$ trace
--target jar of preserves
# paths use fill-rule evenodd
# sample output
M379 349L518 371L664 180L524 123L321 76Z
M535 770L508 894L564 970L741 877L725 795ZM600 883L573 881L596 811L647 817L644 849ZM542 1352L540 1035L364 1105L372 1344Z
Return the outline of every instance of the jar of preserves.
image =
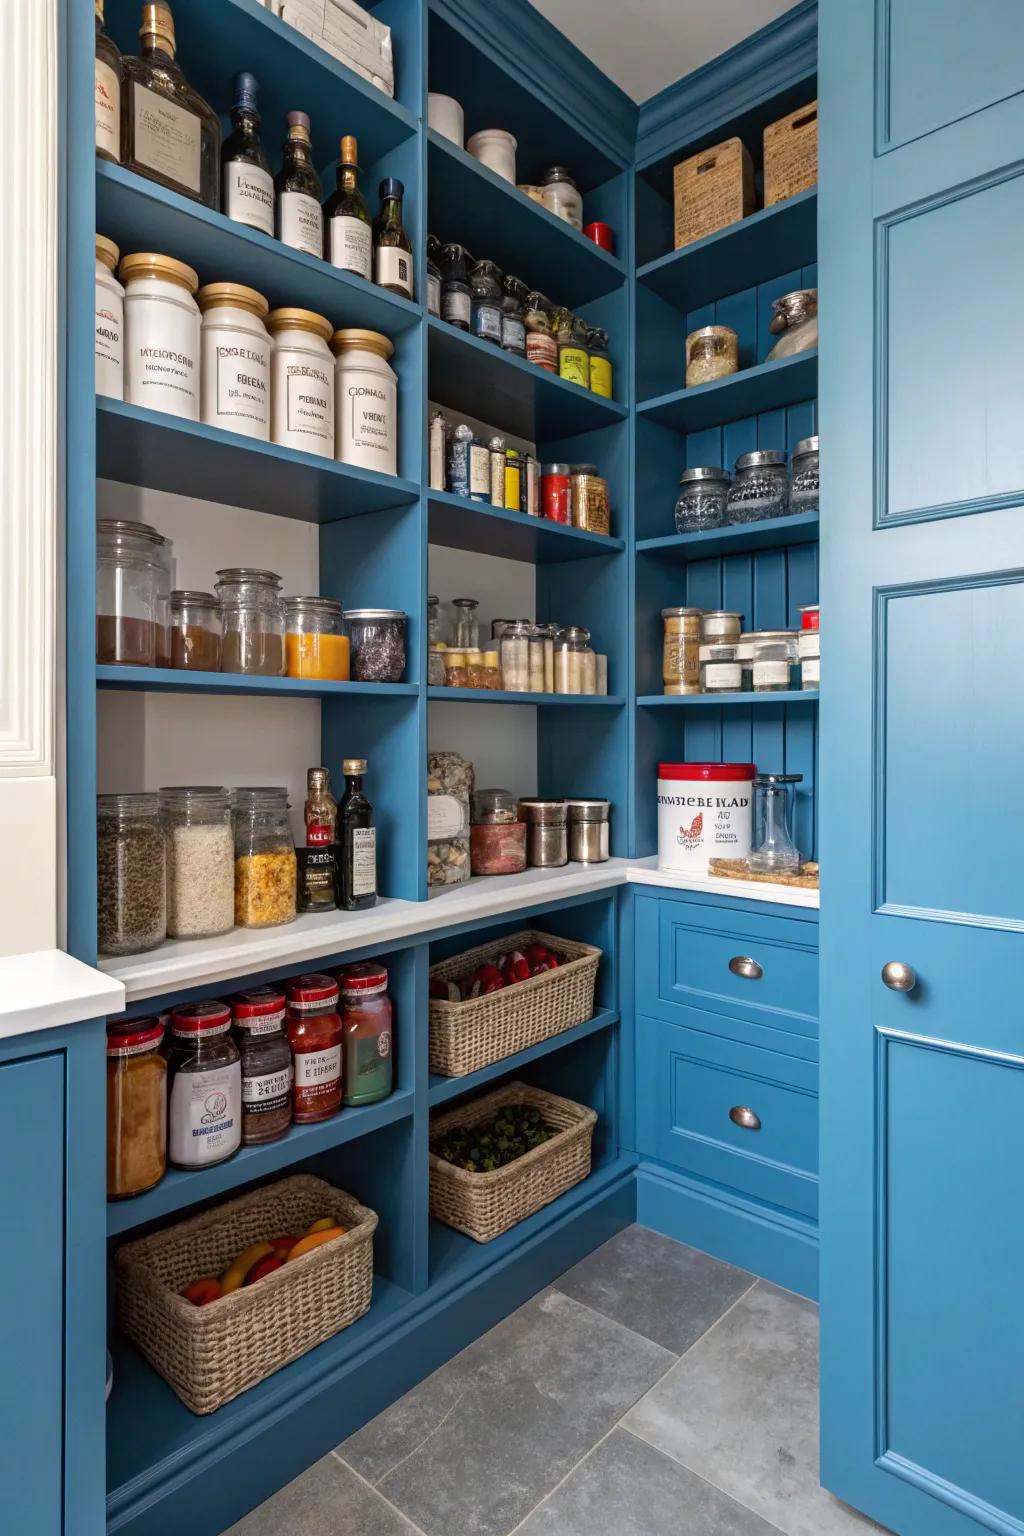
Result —
M286 984L286 1030L293 1057L294 1085L294 1120L296 1124L309 1124L327 1120L339 1111L342 1100L342 1053L343 1023L338 1009L339 987L331 976L312 972L298 977Z
M702 610L698 608L673 607L661 610L663 625L663 655L662 674L665 693L682 694L700 693L699 654Z
M752 685L754 691L785 691L791 688L792 669L797 657L797 637L794 631L781 630L754 632L753 639Z
M500 644L502 688L507 692L530 692L530 645L533 626L527 620L519 619L511 622L502 634Z
M583 223L583 200L576 183L566 167L555 165L544 172L542 187L543 204L547 209L576 229L582 231Z
M241 1145L242 1100L241 1093L241 1060L239 1050L230 1033L231 1010L225 1003L212 1000L177 1005L170 1012L168 1041L165 1045L168 1080L168 1159L174 1166L186 1169L206 1168L228 1160Z
M531 291L527 296L524 309L526 358L546 371L554 373L558 371L558 346L550 324L546 301L538 291Z
M286 675L290 677L336 681L347 681L350 674L350 648L341 603L333 599L314 596L298 596L285 599L285 645Z
M478 616L479 600L469 597L460 597L452 600L452 606L454 618L453 642L456 647L462 649L470 649L477 648L479 644L479 620Z
M597 690L595 654L590 644L590 630L576 626L570 626L560 631L554 646L554 672L555 692L560 694L593 695Z
M679 479L680 490L675 505L675 528L678 533L698 532L722 527L726 520L726 504L730 481L729 473L720 467L701 466L684 470Z
M687 387L706 384L737 373L739 365L739 342L737 332L730 327L722 325L703 326L686 336L685 345L686 364L685 371L685 382Z
M613 370L609 350L609 339L607 330L601 327L595 327L588 330L587 343L589 358L589 386L592 391L610 400L613 396Z
M253 568L225 568L218 571L215 589L221 605L222 640L221 653L221 669L225 672L265 676L281 676L285 670L284 613L281 595L281 577L270 571Z
M240 927L259 928L292 922L296 915L297 883L297 863L290 823L287 789L275 787L236 788L231 797L235 855L234 876L235 923Z
M166 845L167 901L167 935L173 938L196 938L213 936L229 931L234 923L234 849L229 792L223 787L162 787L160 794Z
M202 315L201 336L201 407L203 423L266 442L270 432L270 377L271 343L264 321L270 306L265 297L251 287L231 282L216 282L201 287L195 298Z
M707 610L702 613L701 628L702 640L707 643L718 642L734 643L739 639L742 625L742 615L734 611L716 610Z
M607 482L597 471L597 466L590 464L572 465L571 474L571 490L572 524L577 528L606 536L610 534L610 500Z
M471 271L469 281L471 304L471 333L480 339L490 341L500 346L502 337L502 305L503 297L500 271L493 261L484 259L476 262Z
M165 1176L167 1161L167 1108L166 1061L159 1050L165 1030L159 1017L149 1016L126 1020L109 1020L106 1031L107 1083L107 1197L113 1200L134 1196L154 1187Z
M97 802L97 851L98 951L102 956L120 956L151 950L166 939L166 873L165 836L161 820L159 797L154 793L99 795Z
M453 688L464 688L469 686L467 655L466 651L455 647L450 647L446 649L444 660L445 670L444 685Z
M788 508L788 485L785 454L780 450L756 450L740 456L736 461L735 476L728 492L727 505L727 522L731 524L754 522L785 516Z
M170 593L170 648L172 669L215 672L221 671L221 612L219 600L212 593L177 589Z
M99 664L154 666L158 663L158 628L164 572L159 550L161 537L151 526L129 521L100 519L97 524L96 625L96 659Z
M293 1073L291 1048L284 1033L285 1015L285 995L277 986L269 985L243 991L232 1000L232 1012L241 1060L242 1100L242 1141L245 1146L273 1143L286 1135L292 1122Z
M568 463L556 463L543 464L541 478L541 492L542 514L545 518L568 526L572 521L572 467Z
M519 873L526 869L526 823L519 819L517 800L510 792L501 789L475 791L471 797L471 818L470 845L472 874L477 875L501 875Z
M266 318L266 326L273 340L271 367L271 439L275 444L330 458L334 453L334 359L328 345L334 329L327 317L305 309L289 307L272 310Z
M376 1102L390 1095L393 1085L393 1027L392 1004L387 994L388 972L379 962L369 961L344 966L338 976L342 1008L344 1105L357 1106Z
M400 610L370 609L347 610L345 615L350 637L352 663L351 674L353 679L359 681L392 683L402 681L406 664L406 614Z
M589 355L587 347L588 328L584 322L563 308L556 311L551 322L558 347L558 368L559 376L586 389L590 388L589 369Z
M798 441L793 448L791 458L789 497L789 510L791 514L819 512L820 473L819 468L819 436L813 435Z
M700 645L699 651L700 673L700 691L704 693L726 693L742 691L742 667L737 659L735 642L714 641Z

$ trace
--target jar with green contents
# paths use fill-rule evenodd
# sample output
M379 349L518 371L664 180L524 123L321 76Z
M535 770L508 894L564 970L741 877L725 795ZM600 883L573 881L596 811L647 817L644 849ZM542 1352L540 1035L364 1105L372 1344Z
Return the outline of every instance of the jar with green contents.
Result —
M393 1083L392 1028L392 1005L387 995L388 973L384 966L373 960L343 967L338 976L341 997L344 1063L343 1074L345 1106L357 1106L376 1102L391 1094Z
M558 347L558 369L560 377L575 383L586 389L590 389L589 356L587 345L587 328L584 322L571 314L567 309L558 308L552 316L551 325Z

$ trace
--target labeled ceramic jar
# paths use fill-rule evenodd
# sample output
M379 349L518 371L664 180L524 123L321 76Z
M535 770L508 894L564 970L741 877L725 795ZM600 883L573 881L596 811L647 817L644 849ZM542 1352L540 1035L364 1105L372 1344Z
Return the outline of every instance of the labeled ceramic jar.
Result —
M328 343L333 334L332 324L322 315L301 308L279 308L267 315L266 326L273 340L271 371L271 438L275 444L330 458L334 452L334 361Z
M275 787L237 788L232 795L232 814L235 858L234 873L235 924L242 927L261 928L291 922L296 916L297 882L297 863L288 811L287 789Z
M347 610L346 619L351 643L351 675L355 681L394 683L402 680L406 665L406 634L407 616L402 610L369 609Z
M221 671L221 631L220 602L212 593L177 589L170 593L170 655L172 668L182 670L216 672Z
M101 664L156 666L161 649L159 630L164 578L160 534L147 525L116 519L100 519L97 524L96 545L96 661Z
M699 656L702 611L698 608L673 607L661 610L663 625L663 650L662 673L664 692L668 694L695 694L700 691Z
M119 956L150 950L162 943L166 937L165 838L161 820L159 797L154 793L99 795L97 802L97 851L98 951L103 956Z
M107 1144L107 1199L122 1199L140 1194L158 1184L166 1171L167 1147L167 1111L166 1060L159 1050L165 1030L159 1017L150 1016L127 1020L111 1020L106 1028Z
M727 502L727 522L731 524L751 522L786 516L788 504L788 485L785 454L780 450L756 450L740 456L736 461L735 476L729 490Z
M394 351L393 343L381 333L360 328L348 328L335 331L330 344L335 356L334 398L335 402L334 455L339 461L391 475L397 474L397 375L388 362Z
M752 677L753 690L758 692L785 691L792 687L792 669L797 657L797 637L794 631L781 630L755 632L753 636L753 654Z
M693 763L659 763L657 785L658 834L658 867L692 876L707 876L710 858L745 859L750 853L753 783L757 768L751 763Z
M342 1099L342 1020L338 1010L339 988L331 976L311 972L288 982L286 997L287 1038L293 1055L294 1085L294 1120L296 1124L312 1124L328 1119L340 1110Z
M166 839L167 899L167 936L174 938L209 937L229 931L234 923L234 849L229 791L218 787L165 787L160 790L162 817Z
M153 253L136 253L123 257L119 273L125 288L125 360L124 399L130 403L196 421L200 419L200 312L193 296L198 288L198 276L192 268L172 258Z
M466 148L472 156L504 179L514 184L516 180L515 172L517 141L513 134L501 129L494 128L481 130L473 134L466 143Z
M269 311L268 301L254 289L240 284L225 282L204 285L195 296L201 315L201 383L202 419L205 424L267 442L270 432L270 377L271 343L264 321Z
M687 387L705 384L737 373L739 365L738 335L731 327L720 325L703 326L686 336L685 345L686 364L685 371L685 382Z
M720 467L701 466L684 470L680 477L680 490L675 505L674 520L677 533L699 532L722 527L726 520L726 503L730 480L728 473Z
M393 1021L392 1004L387 994L388 972L378 961L368 961L344 966L338 975L343 1029L343 1102L346 1107L375 1103L391 1094L393 1083Z
M519 816L527 825L527 860L530 867L562 867L568 862L567 806L565 800L545 799L538 797L528 797L519 800Z
M472 874L477 875L502 875L520 873L527 867L527 830L525 822L519 820L516 797L504 789L475 791L471 798L471 821L470 844Z
M121 400L124 394L124 289L115 275L119 258L119 247L111 240L98 234L95 238L96 269L95 274L95 337L96 393Z
M208 1168L233 1156L241 1144L242 1102L240 1052L230 1034L231 1011L226 1004L212 1000L178 1005L171 1010L169 1035L166 1047L169 1095L168 1118L168 1158L174 1166L186 1169Z
M284 613L280 592L282 579L273 572L252 568L224 568L217 572L216 592L221 606L222 641L221 652L221 671L264 676L281 676L285 670Z
M553 166L544 173L542 194L544 207L579 231L583 229L583 200L576 183L565 166Z
M232 1013L241 1058L242 1080L242 1141L245 1146L273 1143L286 1135L292 1122L293 1076L292 1052L285 1034L285 996L277 986L269 985L241 992L232 1002Z
M314 596L298 596L285 599L285 670L288 677L345 682L350 677L350 644L346 629L341 602L332 599Z

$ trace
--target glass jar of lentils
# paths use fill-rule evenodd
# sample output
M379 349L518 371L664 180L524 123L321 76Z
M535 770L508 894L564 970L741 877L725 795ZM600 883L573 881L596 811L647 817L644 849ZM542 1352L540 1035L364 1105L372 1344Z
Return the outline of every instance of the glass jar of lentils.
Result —
M166 939L166 884L165 839L160 817L159 797L154 793L99 795L97 806L98 951L101 955L117 956L152 950Z

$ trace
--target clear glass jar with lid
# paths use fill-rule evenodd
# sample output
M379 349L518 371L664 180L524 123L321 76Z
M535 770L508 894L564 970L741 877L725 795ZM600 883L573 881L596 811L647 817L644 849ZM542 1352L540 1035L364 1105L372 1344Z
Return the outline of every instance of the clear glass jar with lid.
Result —
M221 671L221 612L219 600L212 593L177 589L170 593L170 644L172 669L217 672Z
M448 646L444 655L444 664L445 668L444 685L453 688L464 688L469 686L468 673L467 652L463 649Z
M813 435L797 441L793 448L791 456L789 498L789 510L791 514L818 513L820 481L819 460L819 436Z
M358 681L397 683L402 680L406 664L406 631L407 617L404 611L379 609L347 610L345 616L350 638L352 661L352 678Z
M737 648L735 642L713 641L700 646L699 652L701 693L728 693L742 691L742 668L736 654Z
M554 649L554 670L555 692L559 694L581 695L596 693L596 663L595 654L590 644L590 631L580 626L570 626L560 631Z
M674 519L676 531L680 533L698 532L722 527L726 520L726 503L730 482L728 472L719 467L699 466L684 470L679 479L680 490L675 505Z
M715 324L701 327L687 335L685 343L685 383L688 388L713 382L736 373L739 367L739 340L736 331L728 326Z
M735 611L721 610L705 610L702 615L701 624L701 636L703 641L710 643L735 643L739 638L741 632L743 615Z
M488 685L487 681L483 650L478 648L471 648L466 651L466 676L467 686L472 689L486 689Z
M97 524L96 659L99 664L156 666L161 648L158 643L162 597L166 574L160 551L161 537L151 526L130 521L100 519Z
M543 206L576 229L582 231L583 223L583 200L576 183L566 166L555 165L545 171L542 183Z
M428 686L446 686L446 664L447 648L442 642L436 642L430 645L428 656Z
M546 692L545 681L545 638L540 626L532 625L530 636L529 671L529 691L535 693L542 693Z
M155 1016L111 1020L106 1027L107 1085L107 1199L122 1199L140 1194L158 1184L166 1172L167 1136L166 1114L167 1108L166 1059L160 1049L164 1033L163 1021Z
M224 672L266 676L281 676L285 670L284 611L281 596L281 578L276 573L255 568L223 568L218 571L215 589L221 604L222 638L221 667Z
M800 851L792 838L795 819L795 789L804 776L800 774L758 774L753 781L753 800L751 850L748 861L751 870L763 874L791 873L801 867Z
M479 647L479 620L478 616L479 600L468 597L460 597L452 600L454 619L453 640L456 647L466 649L474 649Z
M780 630L754 632L753 639L752 685L754 691L786 691L792 687L792 670L798 654L797 635L795 631Z
M152 950L166 939L166 846L158 796L154 793L100 795L97 799L97 857L98 951L103 956L117 956Z
M727 522L731 524L754 522L785 516L788 508L788 482L785 453L780 450L757 450L741 455L736 462L734 479L728 493L727 506Z
M502 688L500 660L500 649L492 648L481 651L483 664L482 671L483 681L482 686L491 691L498 691Z
M289 677L338 681L347 681L350 675L350 646L341 603L334 599L316 596L296 596L285 599L285 643L286 673Z
M228 932L234 924L234 847L229 790L219 786L176 786L160 788L162 818L166 836L167 934L173 938L201 938Z
M518 619L508 623L501 636L500 643L502 688L507 692L530 692L530 649L533 625L525 619Z
M551 693L555 692L554 679L554 648L561 626L550 623L544 623L536 626L537 632L543 645L544 667L544 692Z
M444 642L444 635L442 629L440 602L438 595L428 595L427 602L427 615L428 645L432 646Z
M195 296L201 313L201 420L206 424L263 441L270 439L270 376L271 342L264 322L270 308L267 298L249 286L228 282L205 284Z
M235 859L234 876L235 921L238 926L256 928L274 926L292 921L296 917L297 863L290 823L287 790L282 787L237 788L231 796Z
M818 344L818 293L816 288L792 291L773 301L773 315L769 325L770 332L780 337L768 354L766 361L772 361L816 348Z

